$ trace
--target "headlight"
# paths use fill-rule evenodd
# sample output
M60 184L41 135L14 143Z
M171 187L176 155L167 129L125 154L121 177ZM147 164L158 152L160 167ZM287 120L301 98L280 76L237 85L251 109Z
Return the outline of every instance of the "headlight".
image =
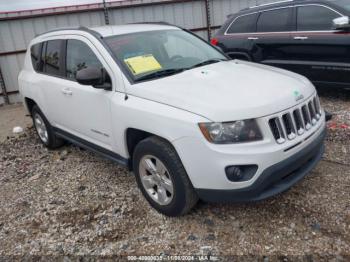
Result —
M207 140L212 143L219 144L225 144L245 142L249 142L253 141L262 140L262 135L258 126L254 118L249 120L244 120L231 122L219 123L200 123L199 125L200 129Z

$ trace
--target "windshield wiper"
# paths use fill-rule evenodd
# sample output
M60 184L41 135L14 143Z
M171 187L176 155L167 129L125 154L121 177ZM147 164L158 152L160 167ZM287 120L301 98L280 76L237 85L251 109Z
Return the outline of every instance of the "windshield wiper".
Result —
M136 79L136 81L140 81L147 80L155 78L163 77L168 76L179 73L183 72L184 70L183 68L180 68L176 69L167 69L159 71L154 72L143 76Z
M208 59L210 60L206 60L200 63L196 64L195 65L188 68L186 69L188 70L199 67L211 64L216 63L223 61L228 61L225 59Z

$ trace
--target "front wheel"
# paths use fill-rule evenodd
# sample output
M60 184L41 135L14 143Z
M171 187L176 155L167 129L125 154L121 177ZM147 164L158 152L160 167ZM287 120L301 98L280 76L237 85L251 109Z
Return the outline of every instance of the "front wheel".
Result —
M185 170L174 148L166 141L157 137L149 137L138 144L135 149L133 157L133 168L139 188L151 206L161 213L168 216L179 216L185 214L190 211L197 202L198 198Z

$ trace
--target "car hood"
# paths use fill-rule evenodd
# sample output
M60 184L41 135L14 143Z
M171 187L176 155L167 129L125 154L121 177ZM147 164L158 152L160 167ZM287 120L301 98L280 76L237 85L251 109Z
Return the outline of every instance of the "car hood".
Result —
M236 120L256 118L269 115L286 109L292 107L310 97L315 91L314 86L303 76L284 70L268 66L243 61L235 60L233 61L225 61L185 71L179 74L131 85L127 90L129 94L172 106L178 108L200 115L212 121L232 121Z

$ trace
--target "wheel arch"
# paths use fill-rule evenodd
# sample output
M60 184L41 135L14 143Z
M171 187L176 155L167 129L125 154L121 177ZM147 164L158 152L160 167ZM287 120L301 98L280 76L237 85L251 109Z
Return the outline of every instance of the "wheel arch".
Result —
M38 105L33 99L26 97L24 99L25 105L30 115L32 115L32 110L35 105L37 105L38 107Z
M141 129L133 128L127 128L125 132L125 138L126 148L129 155L129 167L130 171L132 171L132 167L133 155L135 149L138 143L147 138L153 136L163 140L173 147L174 147L170 141L166 138L160 135L149 132Z

